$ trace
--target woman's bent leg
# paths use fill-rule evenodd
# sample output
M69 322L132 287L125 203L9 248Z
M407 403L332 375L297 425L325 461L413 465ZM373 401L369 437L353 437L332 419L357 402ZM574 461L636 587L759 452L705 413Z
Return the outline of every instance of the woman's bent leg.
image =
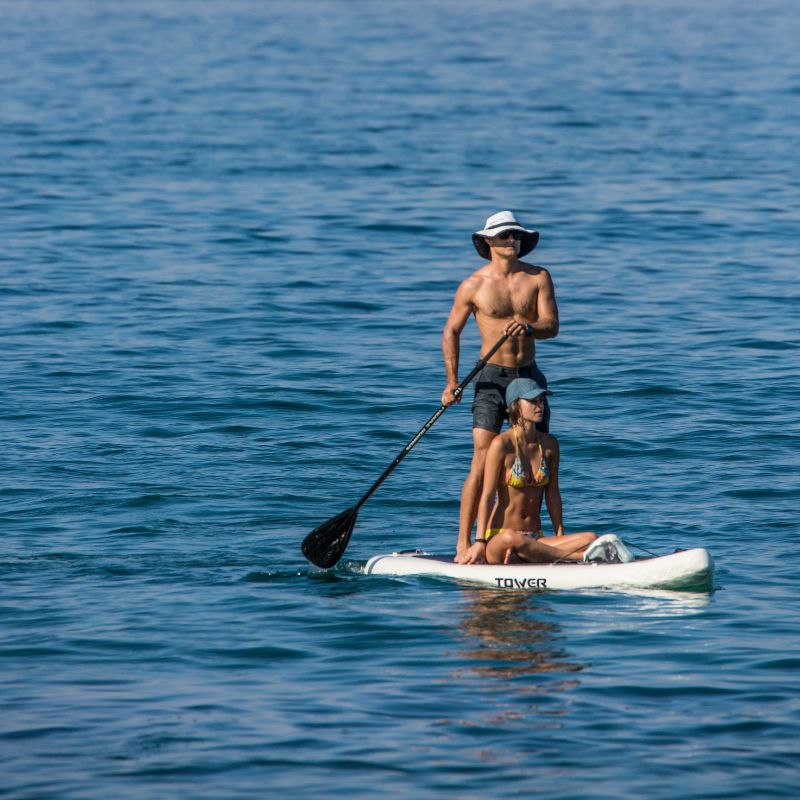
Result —
M518 560L534 563L550 563L563 560L580 561L585 550L597 537L592 531L538 539L517 531L505 529L490 539L486 549L487 562L497 564L508 563Z
M589 545L596 540L597 536L594 532L579 532L581 533L568 534L557 537L546 537L539 540L541 544L552 548L559 553L558 560L581 561L584 553Z

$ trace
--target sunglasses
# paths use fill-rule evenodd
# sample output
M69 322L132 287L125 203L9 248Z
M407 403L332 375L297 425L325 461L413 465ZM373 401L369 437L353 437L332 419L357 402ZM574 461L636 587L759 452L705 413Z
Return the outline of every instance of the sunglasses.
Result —
M501 240L507 240L512 239L517 241L521 240L522 236L521 232L514 230L508 230L497 234L494 238Z

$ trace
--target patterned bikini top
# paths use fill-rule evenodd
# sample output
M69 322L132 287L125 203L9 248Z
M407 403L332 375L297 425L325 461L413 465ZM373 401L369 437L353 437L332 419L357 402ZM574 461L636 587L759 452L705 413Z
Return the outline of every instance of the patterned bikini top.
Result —
M529 466L524 465L521 456L516 428L514 429L515 459L511 466L507 471L505 480L507 485L520 489L534 487L545 487L549 482L549 466L541 445L541 441L537 440L540 457L540 464L534 475L530 475Z

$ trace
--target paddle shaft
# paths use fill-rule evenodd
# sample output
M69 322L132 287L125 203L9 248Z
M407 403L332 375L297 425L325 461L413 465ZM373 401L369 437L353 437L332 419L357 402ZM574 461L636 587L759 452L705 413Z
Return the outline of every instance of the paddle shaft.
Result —
M442 404L421 428L355 505L352 510L356 512L362 506L428 431L449 406ZM472 370L453 392L456 400L460 397L467 386L486 365L494 353L502 346L509 336L506 332L496 343L476 364Z

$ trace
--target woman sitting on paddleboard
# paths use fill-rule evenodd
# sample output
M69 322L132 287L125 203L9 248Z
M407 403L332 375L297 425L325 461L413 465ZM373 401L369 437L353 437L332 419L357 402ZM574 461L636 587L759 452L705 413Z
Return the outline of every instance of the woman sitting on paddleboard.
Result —
M553 394L528 378L517 378L507 386L506 401L509 412L510 428L493 439L488 451L478 515L476 539L460 563L509 563L520 562L548 563L561 560L581 561L585 550L598 538L591 531L564 535L562 520L562 504L558 482L559 458L559 445L555 436L536 430L543 417L545 395ZM542 531L540 515L543 493L556 535L545 537Z

